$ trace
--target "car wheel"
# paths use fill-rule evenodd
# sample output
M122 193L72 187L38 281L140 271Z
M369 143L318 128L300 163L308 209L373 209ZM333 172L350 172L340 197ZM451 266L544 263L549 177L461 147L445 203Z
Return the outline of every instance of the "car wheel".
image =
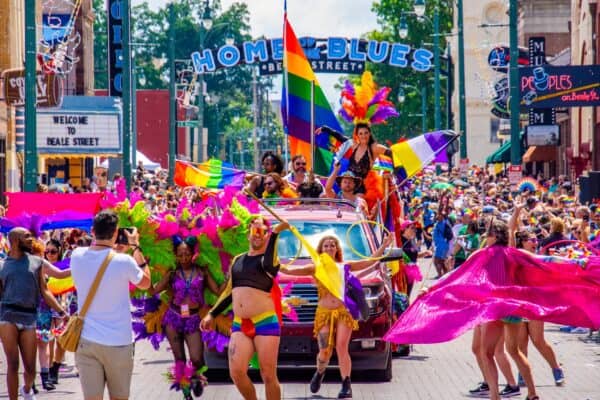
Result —
M384 369L379 370L375 370L373 375L376 381L383 382L387 382L391 381L392 377L392 352L389 348L388 352L386 365Z

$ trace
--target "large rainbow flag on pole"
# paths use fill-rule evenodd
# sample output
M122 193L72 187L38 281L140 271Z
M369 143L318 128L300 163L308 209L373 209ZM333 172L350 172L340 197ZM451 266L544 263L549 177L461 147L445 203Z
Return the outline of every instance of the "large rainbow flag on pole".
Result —
M291 155L303 154L309 163L312 162L311 151L311 106L311 85L314 81L314 126L318 128L325 125L339 132L343 131L341 126L331 108L304 52L287 18L287 10L284 4L284 15L283 44L284 49L283 64L283 77L281 109L284 129L289 138L290 150ZM329 175L334 154L342 143L336 136L323 133L315 138L314 161L312 167L315 173L322 175Z

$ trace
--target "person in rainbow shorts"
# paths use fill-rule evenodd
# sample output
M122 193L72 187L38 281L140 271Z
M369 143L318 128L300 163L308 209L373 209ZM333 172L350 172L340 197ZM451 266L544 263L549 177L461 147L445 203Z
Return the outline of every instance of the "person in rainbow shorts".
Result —
M266 400L281 400L281 392L276 373L278 352L280 339L280 301L272 295L280 288L273 281L280 267L276 249L278 233L290 227L287 222L279 223L271 232L270 223L260 215L249 220L249 251L235 257L232 262L230 279L227 286L209 313L201 322L201 330L206 331L212 329L212 320L232 304L234 316L230 341L228 347L228 355L230 376L241 394L246 400L257 400L256 391L252 382L247 374L248 366L253 354L257 353L261 376L265 386Z

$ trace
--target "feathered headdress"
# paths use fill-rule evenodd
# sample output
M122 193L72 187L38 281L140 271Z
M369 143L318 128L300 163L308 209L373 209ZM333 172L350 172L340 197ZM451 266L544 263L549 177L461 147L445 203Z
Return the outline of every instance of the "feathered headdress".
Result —
M386 100L391 88L385 87L378 90L371 73L366 71L362 74L360 86L355 86L347 80L341 93L341 104L340 115L346 120L355 124L359 123L378 124L385 122L390 117L399 115L391 102Z

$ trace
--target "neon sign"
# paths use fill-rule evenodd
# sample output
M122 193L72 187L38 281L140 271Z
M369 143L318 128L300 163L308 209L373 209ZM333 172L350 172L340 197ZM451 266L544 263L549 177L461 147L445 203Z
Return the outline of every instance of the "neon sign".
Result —
M569 107L600 106L600 65L576 66L565 66L557 67L545 65L536 67L520 68L520 89L521 107L530 108Z
M322 72L356 74L361 74L364 70L364 63L368 61L375 63L385 63L391 66L402 68L410 67L416 71L426 72L432 68L433 53L427 49L419 48L414 49L408 44L359 39L349 39L338 37L332 37L324 39L306 37L299 40L309 61L315 72ZM283 38L263 39L245 42L240 45L226 45L216 49L204 49L192 53L191 57L196 73L212 72L220 68L227 68L242 64L249 64L258 63L261 75L276 74L282 72L283 50Z

